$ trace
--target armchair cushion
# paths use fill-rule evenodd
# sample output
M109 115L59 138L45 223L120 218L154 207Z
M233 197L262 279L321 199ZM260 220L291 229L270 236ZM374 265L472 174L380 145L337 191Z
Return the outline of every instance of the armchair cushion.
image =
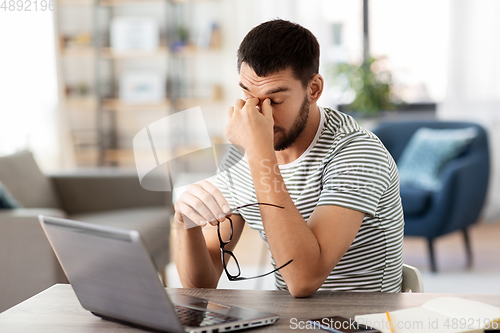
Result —
M464 151L467 146L477 135L477 131L474 127L459 129L432 129L423 127L417 130L412 137L404 150L398 164L401 185L410 185L424 189L431 190L435 190L439 189L441 182L440 175L443 168L447 163Z
M416 187L405 185L407 186L401 186L400 191L401 201L402 199L403 210L406 216L414 215L418 215L422 214L426 212L429 206L431 201L432 191Z

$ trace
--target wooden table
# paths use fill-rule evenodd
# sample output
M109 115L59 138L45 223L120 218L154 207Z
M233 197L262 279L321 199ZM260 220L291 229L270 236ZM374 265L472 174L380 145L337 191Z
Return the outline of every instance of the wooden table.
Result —
M182 289L183 293L191 295L204 297L214 301L251 308L280 315L280 320L275 324L265 327L251 330L250 332L289 332L302 321L312 318L335 315L339 315L352 318L356 315L363 314L389 311L419 306L435 297L449 296L460 297L483 302L500 307L500 295L433 294L416 294L407 293L397 294L375 293L356 293L320 291L307 298L295 299L288 292L255 290ZM17 333L28 332L50 333L69 332L73 333L106 332L145 332L138 329L103 320L93 315L81 307L70 285L59 284L51 287L37 295L0 314L0 333L13 332Z

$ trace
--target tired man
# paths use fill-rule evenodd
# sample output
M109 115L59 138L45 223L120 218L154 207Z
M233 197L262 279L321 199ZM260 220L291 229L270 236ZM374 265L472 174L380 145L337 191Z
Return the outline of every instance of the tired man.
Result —
M402 268L403 215L399 191L399 179L396 166L391 156L375 135L359 126L352 117L337 111L320 107L316 103L323 90L323 79L319 72L319 45L313 34L299 25L283 20L272 20L253 28L243 40L238 51L238 70L244 99L238 99L230 110L225 132L228 140L244 149L244 157L238 149L230 149L224 158L215 186L206 181L189 186L175 204L175 222L177 226L176 263L183 287L215 288L224 269L221 254L222 242L226 252L235 248L245 223L260 232L270 250L277 288L287 290L295 297L306 297L318 290L397 292L401 290ZM233 208L256 202L275 205L252 205L229 212ZM188 219L200 226L192 228L182 227ZM232 254L225 252L224 259L228 260Z

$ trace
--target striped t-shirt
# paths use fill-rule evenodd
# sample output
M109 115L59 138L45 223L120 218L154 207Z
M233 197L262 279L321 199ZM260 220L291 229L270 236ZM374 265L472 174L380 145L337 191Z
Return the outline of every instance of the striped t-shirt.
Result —
M335 205L366 213L357 235L349 248L324 282L319 290L394 292L400 292L402 279L402 250L404 221L399 189L399 177L395 162L381 142L373 133L360 127L352 117L338 111L320 108L321 120L315 138L307 150L296 160L288 164L279 166L282 177L293 202L306 222L318 205ZM247 160L236 148L231 147L224 157L217 175L216 185L224 195L231 207L257 202L256 194ZM262 238L266 238L258 205L239 209L240 214L250 227L259 231ZM278 270L275 274L277 289L287 290L286 284ZM272 266L276 267L274 262L271 257Z

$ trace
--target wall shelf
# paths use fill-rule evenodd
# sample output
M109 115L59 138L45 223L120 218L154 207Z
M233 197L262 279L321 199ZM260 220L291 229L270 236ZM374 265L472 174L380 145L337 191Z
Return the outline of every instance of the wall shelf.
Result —
M172 108L170 99L165 99L164 101L155 103L134 103L123 101L119 99L105 99L103 102L103 109L106 111L115 111L119 112L134 111L163 111L168 112Z
M108 59L128 59L135 58L158 57L167 57L170 53L166 47L161 47L155 50L147 51L136 51L118 52L114 52L111 48L107 47L102 49L101 56Z

